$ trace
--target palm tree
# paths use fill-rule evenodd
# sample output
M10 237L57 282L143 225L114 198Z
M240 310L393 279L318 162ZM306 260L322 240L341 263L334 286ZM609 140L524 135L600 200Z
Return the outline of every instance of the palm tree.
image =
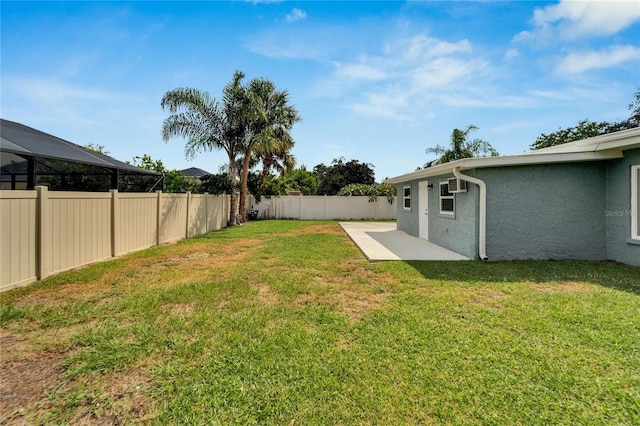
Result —
M235 189L237 183L237 175L236 160L243 148L246 131L246 98L241 82L244 76L242 72L236 71L231 82L224 87L223 94L223 103L219 102L208 93L192 88L179 88L166 92L161 101L161 107L168 110L172 114L164 120L162 128L163 141L167 142L171 137L182 137L187 139L185 147L185 154L186 158L192 158L199 152L223 149L228 157L228 171L229 177ZM229 226L238 223L238 209L235 197L235 190L231 191Z
M254 147L254 159L256 163L261 163L262 167L261 186L264 187L270 171L274 170L282 176L287 172L295 167L296 163L295 155L290 154L290 150L293 148L294 142L291 138L285 138L280 140L273 146L258 146Z
M257 78L250 81L246 91L246 99L249 106L246 113L248 124L243 146L243 163L240 187L240 200L239 213L241 217L245 218L248 174L252 157L254 152L265 153L281 151L286 153L294 143L290 133L292 126L301 119L296 109L289 104L288 94L286 90L279 91L271 81L261 78Z
M475 139L469 142L468 137L470 132L479 129L474 125L468 125L465 130L454 129L451 136L451 148L446 148L440 145L431 148L427 148L424 152L440 155L440 158L424 165L424 168L461 159L474 157L481 153L493 156L499 156L498 152L486 141L482 139Z

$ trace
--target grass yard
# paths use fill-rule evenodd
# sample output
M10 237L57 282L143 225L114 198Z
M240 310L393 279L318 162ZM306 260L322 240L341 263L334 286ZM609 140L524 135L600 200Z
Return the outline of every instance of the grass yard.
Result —
M153 248L53 277L29 287L0 295L0 424L154 424L227 425L487 424L640 425L640 269L611 263L569 262L394 262L368 263L336 222L259 221L173 244Z

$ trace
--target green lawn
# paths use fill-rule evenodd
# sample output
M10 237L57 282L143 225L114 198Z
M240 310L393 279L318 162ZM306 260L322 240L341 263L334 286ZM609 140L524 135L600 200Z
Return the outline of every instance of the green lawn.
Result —
M611 263L573 262L367 262L336 222L259 221L166 246L161 246L53 277L29 287L0 295L0 424L240 424L244 425L461 424L640 425L640 269Z

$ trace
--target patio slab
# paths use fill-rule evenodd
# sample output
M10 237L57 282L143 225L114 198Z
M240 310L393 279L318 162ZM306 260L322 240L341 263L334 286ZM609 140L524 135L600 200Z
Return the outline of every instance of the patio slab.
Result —
M460 254L444 248L423 239L418 238L398 230L395 222L339 222L340 225L368 259L372 261L393 260L471 260Z

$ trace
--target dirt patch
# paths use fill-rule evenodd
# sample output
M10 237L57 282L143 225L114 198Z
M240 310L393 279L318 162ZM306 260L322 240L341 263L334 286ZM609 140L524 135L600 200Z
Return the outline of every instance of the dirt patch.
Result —
M165 311L167 315L175 316L182 315L187 315L192 314L195 310L195 306L192 302L188 304L175 304L169 305L165 307Z
M345 234L341 227L337 224L323 224L321 225L313 225L306 227L302 229L291 231L284 234L285 235L292 235L315 234L332 234L336 235L341 234Z
M65 354L50 352L42 352L34 353L23 359L16 359L10 356L5 358L4 353L10 349L2 345L3 356L0 360L0 423L6 425L27 424L22 417L23 412L33 413L38 412L45 412L49 407L49 402L46 394L60 384L61 362ZM5 335L3 343L8 341Z
M130 424L134 419L136 423L146 423L153 420L156 412L156 408L153 402L148 396L148 392L151 387L151 380L140 370L145 370L139 367L130 372L113 374L105 380L104 389L100 396L95 398L87 398L79 408L76 415L71 423L75 425L121 425Z
M73 301L83 301L102 298L106 292L110 290L110 287L104 283L104 278L99 281L88 281L65 284L42 288L22 296L16 303L16 307L51 306L61 306Z
M153 287L170 288L181 284L195 281L208 280L218 281L227 269L241 263L253 252L254 248L264 244L264 241L249 239L236 239L238 240L225 241L225 245L220 245L208 243L190 244L185 244L173 246L163 255L153 258L135 259L127 264L131 272L128 277L121 277L118 284L123 284L128 287L141 290Z
M469 303L470 305L484 308L497 309L501 309L505 307L505 301L508 296L503 293L495 290L489 289L485 289L481 290L479 289L472 296L471 294Z
M382 307L385 303L388 296L386 293L378 293L374 294L348 290L341 293L339 303L339 309L346 314L350 321L354 322L359 320L368 313L374 310Z
M582 283L574 282L557 282L553 283L532 283L528 286L534 290L542 293L555 294L565 294L588 293L594 292L594 286Z
M279 299L278 294L273 291L270 286L266 284L263 284L257 287L257 297L260 302L269 305L273 305L277 303Z
M346 315L351 322L359 321L363 317L370 312L384 306L389 295L389 293L379 286L353 284L336 282L324 283L318 280L317 287L322 291L301 294L296 297L293 302L301 306L307 306L314 305L330 307Z
M0 329L0 362L7 361L14 358L26 350L30 345L30 341L22 337L17 336L7 331Z

